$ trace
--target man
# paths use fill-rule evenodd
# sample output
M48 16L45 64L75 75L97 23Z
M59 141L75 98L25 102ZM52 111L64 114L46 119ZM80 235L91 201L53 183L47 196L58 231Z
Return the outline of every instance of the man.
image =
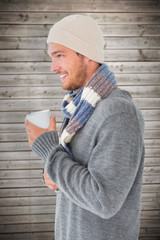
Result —
M64 18L53 26L50 31L47 42L49 46L48 53L52 60L51 71L60 75L60 79L62 83L62 88L69 91L64 98L62 105L62 111L65 116L60 132L59 137L56 131L56 121L54 116L51 117L50 126L48 129L40 129L27 121L26 126L29 139L29 143L33 151L43 160L45 167L45 177L47 185L54 190L58 188L56 212L55 240L138 240L140 221L140 205L143 167L144 159L144 144L143 140L144 124L143 119L132 98L128 92L121 90L117 88L115 76L103 62L103 36L97 24L91 17L79 15L73 15Z

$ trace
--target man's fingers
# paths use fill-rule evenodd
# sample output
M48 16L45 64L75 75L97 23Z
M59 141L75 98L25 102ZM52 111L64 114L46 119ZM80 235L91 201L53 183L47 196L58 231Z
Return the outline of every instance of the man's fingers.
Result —
M52 131L56 131L56 122L55 115L52 115L50 119L50 123L49 130Z
M53 190L57 190L58 189L56 185L47 185L47 187Z
M44 174L43 172L44 179L46 186L53 190L57 190L58 188L54 183L48 176L45 170L44 169Z
M39 130L40 128L27 120L25 121L25 125L28 131L33 131L33 128L35 130Z

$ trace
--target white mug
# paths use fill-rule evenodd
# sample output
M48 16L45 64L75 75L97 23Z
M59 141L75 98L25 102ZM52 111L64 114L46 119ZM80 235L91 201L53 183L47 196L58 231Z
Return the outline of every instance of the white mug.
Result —
M37 126L44 129L48 128L50 124L50 120L51 114L50 110L41 110L43 111L39 111L31 113L26 116L26 120L27 120Z

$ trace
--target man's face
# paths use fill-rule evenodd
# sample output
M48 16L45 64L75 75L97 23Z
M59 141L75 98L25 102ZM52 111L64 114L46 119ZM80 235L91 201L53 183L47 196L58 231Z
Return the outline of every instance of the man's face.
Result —
M48 54L51 57L52 61L51 67L51 71L56 73L61 76L60 77L60 81L62 82L62 88L65 90L75 90L80 88L84 86L88 80L87 67L87 58L83 56L78 54L74 51L66 47L59 44L53 43L49 43Z

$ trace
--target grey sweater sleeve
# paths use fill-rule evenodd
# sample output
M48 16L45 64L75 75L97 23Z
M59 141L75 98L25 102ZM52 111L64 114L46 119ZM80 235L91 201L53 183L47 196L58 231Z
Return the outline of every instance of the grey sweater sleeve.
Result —
M99 133L96 140L97 144L94 147L87 167L81 165L72 159L58 143L58 137L56 132L48 132L43 134L38 138L35 141L32 146L32 150L44 161L46 170L49 176L52 180L67 197L73 202L81 207L98 215L103 218L107 219L112 217L120 210L132 187L138 172L143 150L142 138L141 133L136 116L124 114L115 114L105 121L102 126L99 126Z

